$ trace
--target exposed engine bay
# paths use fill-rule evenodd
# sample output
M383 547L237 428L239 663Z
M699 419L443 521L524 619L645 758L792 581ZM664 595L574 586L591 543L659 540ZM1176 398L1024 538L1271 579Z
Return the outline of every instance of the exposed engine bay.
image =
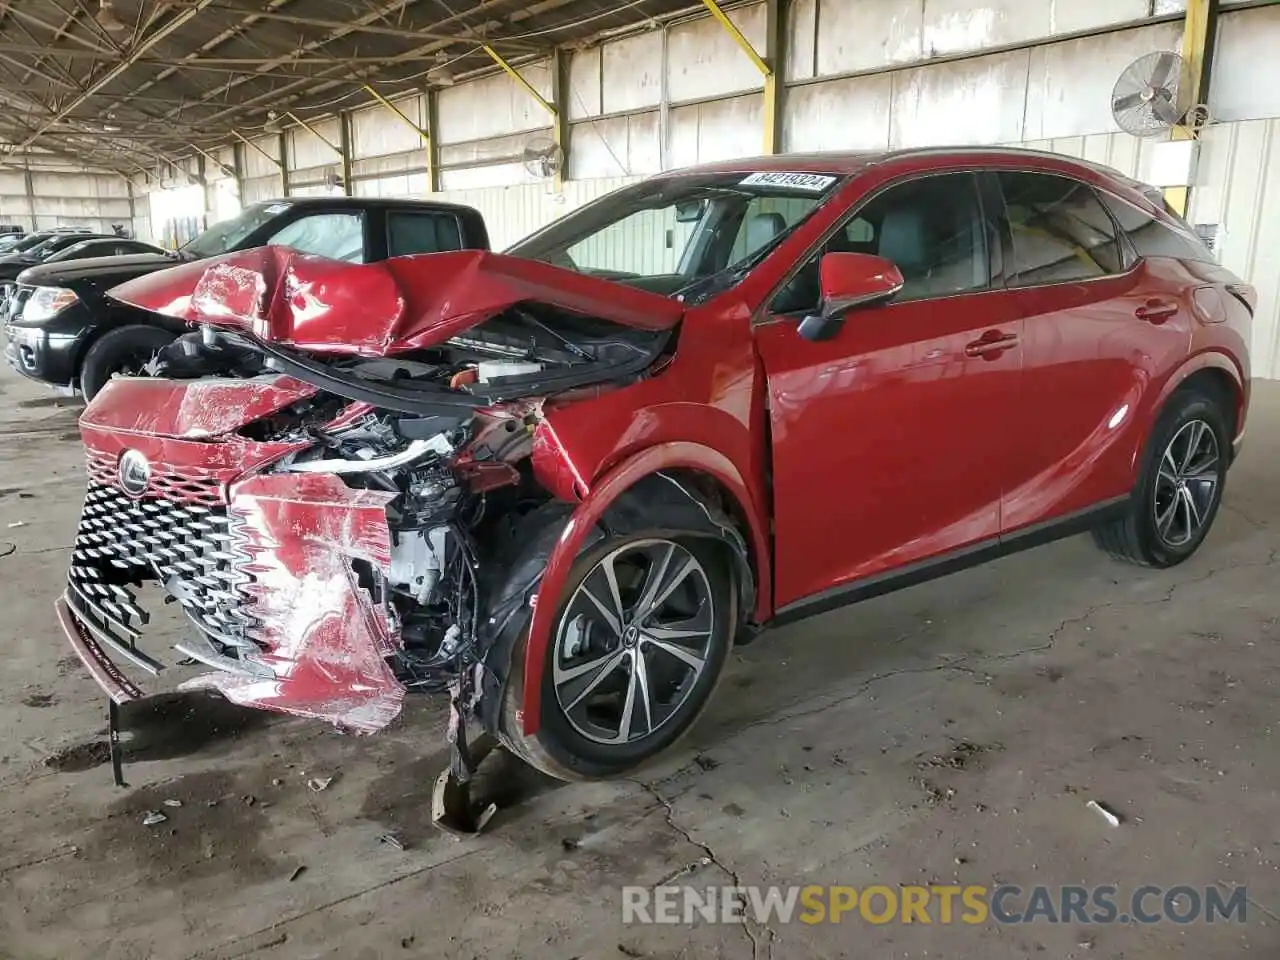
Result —
M435 347L391 358L322 358L264 344L242 334L208 325L181 337L155 357L147 372L169 380L224 378L242 383L287 374L320 387L313 395L238 428L239 435L258 442L306 445L267 467L265 473L336 475L349 487L387 493L386 517L391 539L390 561L385 569L363 560L353 561L358 576L385 617L388 636L401 638L392 669L408 690L442 691L476 662L482 569L510 543L515 521L552 499L533 478L529 460L542 405L615 388L640 377L660 358L671 339L670 331L640 331L535 305L520 305Z

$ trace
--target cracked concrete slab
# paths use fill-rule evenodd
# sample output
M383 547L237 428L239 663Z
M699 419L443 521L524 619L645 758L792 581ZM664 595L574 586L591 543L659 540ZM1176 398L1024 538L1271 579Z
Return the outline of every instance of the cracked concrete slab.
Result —
M485 771L504 805L489 834L459 841L430 829L430 780L444 762L441 705L417 700L394 727L376 738L343 737L315 724L244 712L204 697L170 697L128 712L131 789L115 790L96 746L105 735L105 704L60 637L51 612L78 510L82 468L73 434L75 407L0 373L0 432L12 445L0 468L0 538L14 547L4 564L6 669L0 675L0 958L343 958L804 958L808 957L1133 958L1275 956L1280 949L1279 767L1274 763L1279 675L1280 385L1258 383L1245 454L1229 478L1226 505L1204 549L1180 569L1152 572L1111 563L1083 536L773 632L734 654L712 708L671 757L629 780L563 787L514 768ZM622 923L622 885L693 884L1118 884L1248 884L1247 922L1187 925L758 924L639 926ZM1124 819L1113 829L1085 805L1095 798ZM306 781L332 775L332 785L317 794ZM164 810L164 824L143 826L150 809Z

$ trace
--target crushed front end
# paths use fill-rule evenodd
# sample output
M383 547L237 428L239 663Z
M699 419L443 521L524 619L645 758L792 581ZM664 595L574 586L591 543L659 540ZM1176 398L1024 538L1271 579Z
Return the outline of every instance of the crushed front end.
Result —
M202 668L179 689L211 688L239 704L321 719L353 732L376 732L397 716L407 691L451 692L456 756L466 764L464 717L477 714L493 627L511 601L511 569L529 535L567 518L575 470L556 447L547 412L647 378L667 347L669 328L642 329L575 310L527 300L518 288L471 310L467 322L450 315L408 329L394 316L384 326L401 326L403 338L358 342L345 334L327 350L280 334L315 322L313 304L278 288L300 285L299 274L367 270L306 261L273 274L278 255L268 251L251 270L242 263L206 269L180 307L201 326L156 356L149 377L116 379L96 397L80 419L90 480L59 616L71 643L115 705L139 697L147 679L176 664ZM214 324L190 312L203 286L217 288L219 306L248 297L259 314L240 324ZM185 617L184 636L145 637L154 602L174 603ZM147 280L160 299L172 293L163 274ZM157 309L156 297L134 301Z
M234 702L319 718L357 730L378 730L397 714L404 693L391 662L399 639L396 624L374 606L369 587L358 571L388 570L396 553L388 510L394 493L344 484L337 475L288 469L315 444L304 431L334 423L348 405L326 400L305 384L277 375L247 380L122 380L88 408L80 423L88 461L89 483L59 614L74 647L117 704L142 694L132 675L157 675L176 660L215 669L185 682L183 687L213 686ZM170 638L172 655L143 637L151 617L146 592L153 586L185 615L187 634ZM293 434L255 440L275 417L298 421Z

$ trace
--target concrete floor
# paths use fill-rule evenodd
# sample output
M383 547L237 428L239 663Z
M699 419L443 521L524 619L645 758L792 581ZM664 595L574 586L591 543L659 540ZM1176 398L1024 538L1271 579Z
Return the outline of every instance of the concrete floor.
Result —
M216 701L171 697L128 711L131 790L114 789L104 760L105 702L58 633L51 606L63 577L83 487L74 407L4 372L1 377L0 537L17 548L3 559L6 668L0 673L0 958L481 958L762 957L1134 958L1276 956L1280 950L1280 765L1275 762L1280 625L1276 559L1280 554L1280 384L1259 384L1245 454L1230 476L1225 508L1201 553L1175 571L1153 572L1110 563L1083 536L776 632L735 655L710 712L666 764L632 781L564 787L523 776L488 834L459 841L429 826L429 780L444 762L439 705L416 701L401 722L375 738L342 737L316 724L238 711ZM918 925L624 926L620 886L657 884L686 867L687 884L989 884L1248 884L1247 922L1210 925ZM1112 830L1084 804L1092 797L1112 806L1126 821ZM140 823L152 808L169 816L159 828ZM333 776L322 793L307 788L308 778ZM392 832L406 849L379 841Z

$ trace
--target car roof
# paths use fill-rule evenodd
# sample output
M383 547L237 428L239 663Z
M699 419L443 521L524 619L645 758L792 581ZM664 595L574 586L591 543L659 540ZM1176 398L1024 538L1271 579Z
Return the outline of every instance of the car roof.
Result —
M1129 185L1137 183L1110 167L1066 155L1017 147L965 146L936 147L856 152L818 152L781 154L721 161L663 173L662 177L678 176L683 174L716 172L735 173L786 171L842 175L850 175L864 171L868 167L894 161L908 161L918 157L922 167L932 166L939 160L972 160L976 162L1031 160L1062 168L1086 169Z
M264 206L274 204L288 204L292 207L350 207L360 209L393 208L409 208L418 207L437 210L444 209L463 212L475 212L473 208L465 205L429 199L408 199L337 196L309 196L305 197L283 197L255 202L252 206Z

